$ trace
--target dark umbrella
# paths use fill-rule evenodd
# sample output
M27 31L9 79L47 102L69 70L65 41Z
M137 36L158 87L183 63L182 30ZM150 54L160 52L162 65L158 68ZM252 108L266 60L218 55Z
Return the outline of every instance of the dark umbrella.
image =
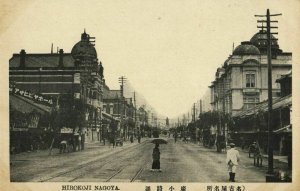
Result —
M165 139L157 138L152 140L151 139L151 143L158 144L167 144L168 143Z

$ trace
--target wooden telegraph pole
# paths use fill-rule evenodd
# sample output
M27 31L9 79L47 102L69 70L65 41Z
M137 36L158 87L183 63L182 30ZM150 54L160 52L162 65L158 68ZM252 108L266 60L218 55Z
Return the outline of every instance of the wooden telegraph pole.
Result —
M134 106L135 110L134 108L135 113L134 111L135 126L134 127L136 131L137 129L137 115L136 100L136 93L134 90ZM139 134L140 132L140 127L139 125L138 132Z
M267 33L267 39L262 39L267 41L267 50L268 70L268 170L266 176L266 182L273 182L275 181L274 177L273 158L273 126L272 105L272 61L271 36L273 34L278 34L277 32L272 34L271 29L275 29L279 27L275 26L271 26L271 23L277 23L279 22L275 20L271 20L271 17L277 16L281 16L283 14L270 14L270 12L268 8L267 11L266 15L255 15L255 17L264 17L267 19L265 20L259 20L257 21L258 23L262 23L262 26L258 26L258 28L262 28L263 31L264 27L263 24L266 23ZM276 40L278 39L273 39Z
M126 140L126 136L127 136L125 129L125 126L124 129L123 126L123 111L125 114L124 110L125 112L125 106L124 101L125 103L124 94L124 83L126 82L126 78L124 76L120 76L122 77L119 77L120 88L121 94L121 99L120 97L121 104L120 119L120 128L122 129L123 127L123 129L124 140Z

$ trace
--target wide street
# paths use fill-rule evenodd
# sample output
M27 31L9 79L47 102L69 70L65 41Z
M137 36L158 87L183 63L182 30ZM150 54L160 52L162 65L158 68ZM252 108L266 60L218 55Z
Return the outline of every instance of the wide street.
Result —
M213 149L209 149L197 144L191 143L185 143L179 140L176 144L173 139L165 138L170 142L165 145L160 145L161 157L161 166L162 172L150 172L152 160L152 150L154 145L150 143L148 139L143 139L139 145L136 140L132 143L126 142L123 147L112 148L107 145L103 147L102 143L88 143L84 151L60 154L55 149L49 157L49 152L43 151L11 155L11 181L16 182L37 182L41 181L58 182L122 182L228 182L228 176L225 161L226 153L218 153ZM265 182L266 160L263 167L259 168L252 165L252 159L248 158L247 153L240 151L241 159L236 178L237 182Z

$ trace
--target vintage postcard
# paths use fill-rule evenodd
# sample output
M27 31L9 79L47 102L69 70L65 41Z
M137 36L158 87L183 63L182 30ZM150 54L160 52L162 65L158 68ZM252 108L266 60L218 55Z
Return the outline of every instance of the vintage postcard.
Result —
M0 180L1 190L22 190L76 191L80 190L161 191L208 191L297 190L299 168L298 164L299 124L299 75L300 1L295 0L261 1L257 0L247 1L230 0L222 1L197 0L185 1L174 0L152 1L125 0L121 1L38 0L10 1L0 0L1 90L1 129L0 133L1 163Z

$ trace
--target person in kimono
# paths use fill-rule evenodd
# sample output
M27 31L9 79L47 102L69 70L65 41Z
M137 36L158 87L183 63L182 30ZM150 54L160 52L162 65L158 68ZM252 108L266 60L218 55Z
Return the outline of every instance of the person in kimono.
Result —
M152 170L155 171L161 171L160 168L160 155L159 144L156 143L155 146L154 150L153 148L152 159L153 157Z

